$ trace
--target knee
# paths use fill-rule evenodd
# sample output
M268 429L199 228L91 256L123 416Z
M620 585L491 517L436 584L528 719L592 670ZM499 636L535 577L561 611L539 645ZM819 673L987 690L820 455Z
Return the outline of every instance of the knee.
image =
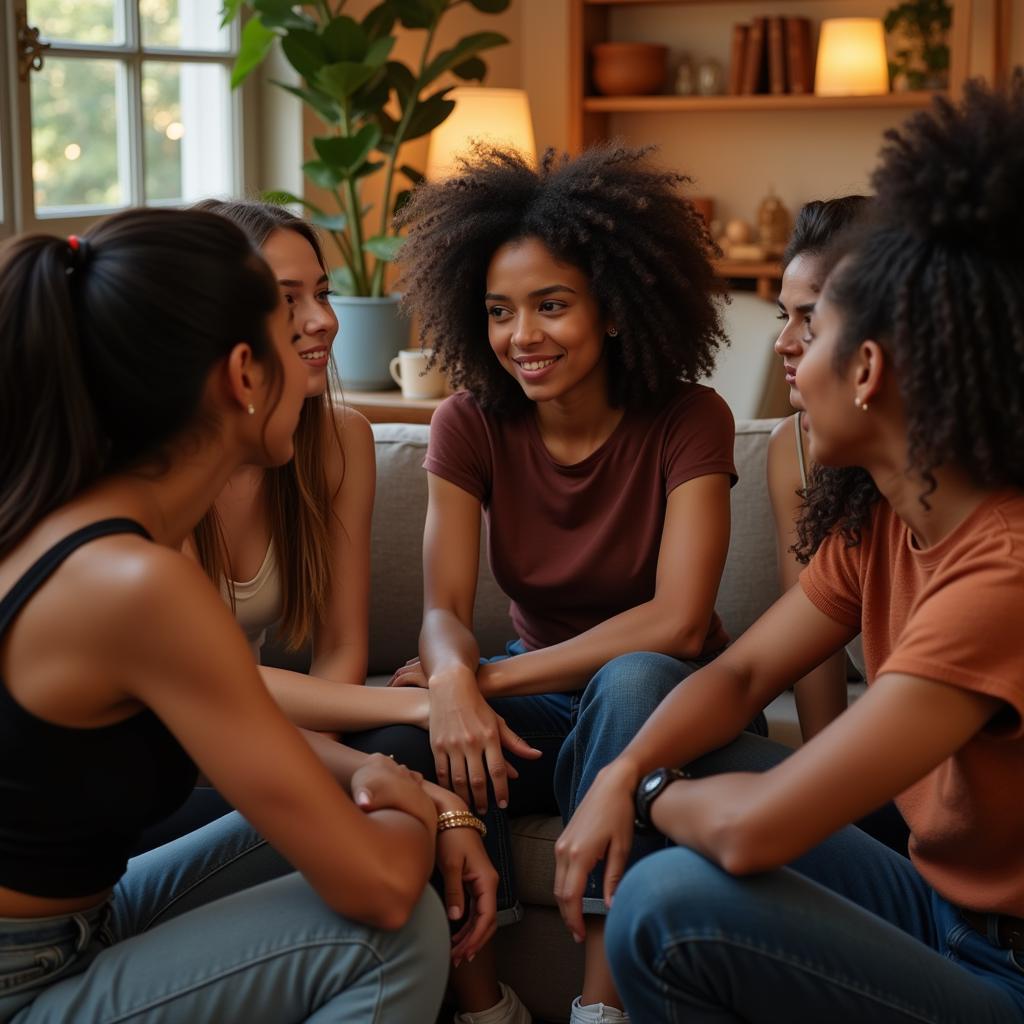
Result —
M584 693L581 710L590 705L607 706L616 716L626 716L630 721L639 715L643 721L657 705L682 679L687 672L683 663L669 656L653 652L634 652L614 658L603 666L592 678Z

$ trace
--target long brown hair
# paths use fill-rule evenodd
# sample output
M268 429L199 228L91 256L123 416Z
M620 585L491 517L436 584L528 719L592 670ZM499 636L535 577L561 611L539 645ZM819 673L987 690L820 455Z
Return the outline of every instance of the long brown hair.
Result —
M0 257L0 438L0 559L6 556L37 522L102 477L165 454L169 443L190 429L203 427L202 393L211 370L243 338L280 386L279 365L265 322L280 300L275 282L243 231L206 211L130 210L107 218L81 238L71 240L40 234L13 239Z
M344 477L344 450L329 386L322 395L305 400L294 439L295 458L283 466L270 468L264 474L261 496L265 500L271 539L276 549L282 589L282 617L278 635L292 651L304 645L326 613L332 582L330 530L334 500ZM195 208L214 212L235 222L259 250L275 230L292 230L309 242L321 267L327 270L319 238L312 225L281 207L257 202L206 200ZM234 610L233 575L223 530L215 508L211 507L192 533L200 564L217 586L224 582ZM336 444L342 459L342 476L335 491L330 490L325 464L329 444Z

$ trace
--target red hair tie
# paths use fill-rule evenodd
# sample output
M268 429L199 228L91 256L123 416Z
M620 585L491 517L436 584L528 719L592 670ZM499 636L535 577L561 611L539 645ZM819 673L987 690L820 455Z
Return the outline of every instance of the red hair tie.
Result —
M81 249L80 239L75 235L68 235L67 242L69 246L73 251L77 252Z

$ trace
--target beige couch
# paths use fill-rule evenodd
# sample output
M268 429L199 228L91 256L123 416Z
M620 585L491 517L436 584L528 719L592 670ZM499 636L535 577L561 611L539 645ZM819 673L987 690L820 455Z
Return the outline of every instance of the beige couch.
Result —
M421 542L426 503L426 477L422 467L429 429L422 425L376 424L377 490L373 525L369 668L372 676L387 676L406 659L416 655L422 604ZM519 894L525 910L523 922L501 929L498 940L503 979L512 985L535 1015L552 1021L565 1020L571 999L579 992L583 953L562 926L553 897L553 845L562 825L558 819L531 816L513 819L513 851ZM775 541L765 479L767 441L775 420L753 420L738 422L735 455L739 481L732 491L732 532L728 559L716 607L731 636L737 636L777 597ZM483 551L474 625L484 655L500 653L513 634L507 612L508 603L495 584ZM792 698L786 694L767 709L772 736L793 745L799 740Z

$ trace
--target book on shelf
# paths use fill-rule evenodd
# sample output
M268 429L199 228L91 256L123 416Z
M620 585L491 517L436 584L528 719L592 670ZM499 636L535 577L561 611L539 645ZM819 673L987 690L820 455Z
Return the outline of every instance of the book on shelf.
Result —
M748 35L744 59L744 71L742 83L742 94L751 95L767 91L767 73L768 75L766 48L767 38L767 17L755 17L752 22Z
M787 89L787 80L785 54L785 19L781 17L770 17L768 21L768 46L767 44L769 91L774 95L786 94Z
M733 26L732 33L728 88L728 95L740 95L743 90L743 81L745 61L750 25L739 23Z
M813 63L811 49L811 41L810 20L805 17L785 17L784 21L785 55L789 92L795 94L809 94L813 92Z

